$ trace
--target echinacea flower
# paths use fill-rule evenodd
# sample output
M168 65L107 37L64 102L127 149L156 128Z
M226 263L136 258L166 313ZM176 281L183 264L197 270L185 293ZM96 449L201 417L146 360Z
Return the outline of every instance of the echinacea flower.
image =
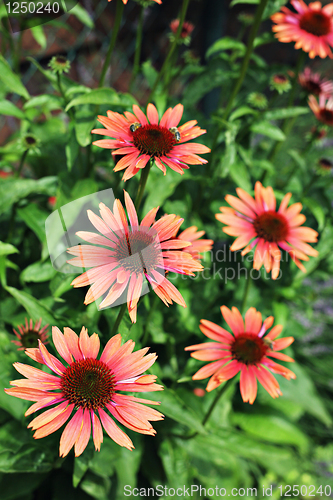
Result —
M285 43L296 42L295 49L301 49L305 52L309 53L309 57L313 58L318 55L322 58L333 57L330 49L333 45L333 3L327 4L323 8L321 2L317 1L306 5L303 0L290 0L297 13L293 12L284 6L281 8L281 12L276 13L271 16L271 20L277 24L271 29L276 33L275 37L280 41Z
M155 218L158 208L151 209L139 225L137 214L133 203L129 195L125 191L125 203L130 223L129 227L125 212L120 200L115 200L112 211L102 203L99 205L101 218L89 210L88 215L90 221L101 234L80 231L76 233L83 240L103 246L87 245L79 245L68 249L68 252L76 257L67 262L77 267L92 268L74 279L72 283L75 287L91 285L84 300L86 305L96 300L108 291L99 307L104 308L112 305L127 291L127 299L128 309L132 322L136 321L137 306L143 287L147 281L154 291L167 306L174 301L186 308L183 297L173 284L165 276L167 271L193 276L193 272L203 270L201 264L193 258L191 254L183 251L184 248L191 246L191 242L187 242L173 237L184 220L174 214L165 215L155 223Z
M183 105L179 104L172 108L167 109L160 121L156 107L150 103L147 107L147 118L137 105L133 105L133 113L127 112L123 115L111 111L107 112L107 117L99 116L98 121L104 125L105 129L96 129L91 132L114 138L95 141L93 144L103 148L114 150L112 155L125 155L115 166L114 171L126 169L123 178L125 182L144 168L150 159L154 159L156 165L165 175L167 166L178 173L183 174L185 169L189 168L188 164L204 164L208 161L202 158L198 154L211 152L209 148L199 143L183 144L207 132L197 126L197 121L192 120L178 127L183 113Z
M184 21L180 34L180 38L179 42L181 43L185 43L185 45L189 45L191 38L190 38L192 33L194 29L194 25L190 22L188 21ZM170 37L170 41L174 41L175 37L176 34L179 27L179 19L174 19L170 24L170 28L172 33Z
M299 259L309 261L308 255L316 257L319 253L305 242L316 242L318 234L315 230L307 227L300 227L307 218L301 213L302 203L295 203L287 208L292 193L287 193L282 200L278 211L276 211L276 200L272 187L264 188L260 182L255 183L255 200L247 192L240 188L235 189L239 197L228 195L224 198L234 208L220 207L222 214L215 214L216 219L228 226L222 229L226 234L238 237L229 249L235 251L245 247L241 254L244 255L255 247L253 268L259 270L263 264L267 272L272 271L272 280L279 276L281 255L279 247L286 251L301 270L306 273L304 266Z
M217 342L210 342L186 347L185 351L196 351L190 354L195 359L212 362L202 368L193 376L193 380L199 380L211 377L206 388L208 392L216 388L223 382L232 378L240 371L240 390L243 401L253 404L257 394L257 379L270 395L275 398L282 394L278 383L271 372L281 375L289 380L296 378L295 374L287 368L275 362L271 358L289 362L295 361L288 356L279 352L287 347L294 341L294 337L287 337L275 340L283 329L282 325L275 325L266 336L266 331L273 325L274 317L270 316L262 323L262 314L252 307L245 313L245 324L239 311L235 306L231 310L225 306L221 306L221 312L226 322L232 331L231 333L213 322L206 320L201 320L200 329L204 335Z
M49 353L44 344L39 340L39 347L26 349L26 354L35 361L47 366L54 374L20 363L14 363L15 369L26 378L9 382L14 388L4 389L7 394L23 399L36 402L25 412L27 416L41 409L53 406L32 420L28 426L35 431L34 438L40 439L56 431L72 416L61 435L59 455L65 457L74 445L75 456L79 456L87 446L92 432L95 449L99 451L103 438L103 427L107 433L117 444L131 450L133 446L132 441L116 424L109 414L124 426L139 433L152 435L156 433L149 421L161 420L164 416L159 412L140 403L159 404L155 402L119 393L119 391L144 392L163 390L162 386L155 384L156 376L142 374L156 361L156 353L146 354L149 348L145 348L133 353L135 344L131 339L121 346L121 334L113 336L107 343L99 359L100 340L97 334L88 337L87 329L83 327L79 337L69 328L64 328L64 334L56 327L52 327L52 337L56 349L67 365L67 367L56 357Z
M321 78L321 74L312 72L310 68L306 67L303 72L298 75L298 79L300 84L308 93L313 94L318 96L321 94L327 95L328 97L333 94L333 82L324 78Z
M268 105L267 97L263 94L258 92L253 92L248 95L247 101L250 104L254 107L260 109L266 109Z
M49 63L49 66L51 70L55 73L61 74L64 73L68 73L70 69L71 66L69 61L66 57L61 55L53 56Z
M15 345L19 346L18 350L23 350L27 348L37 347L39 340L44 343L48 343L48 324L41 328L42 318L37 321L36 322L34 327L31 317L29 321L25 317L25 325L18 325L17 327L19 334L14 328L13 331L18 339L19 340L11 340Z
M200 239L205 233L205 231L198 231L196 226L191 226L180 233L177 237L179 239L191 243L191 246L186 247L185 252L190 253L194 259L199 260L202 258L201 253L208 251L210 251L214 243L214 241L210 239Z
M274 74L270 79L270 86L271 90L276 90L279 94L283 94L283 93L288 91L291 87L291 85L290 81L288 77L282 74Z
M327 96L323 94L319 96L319 103L314 95L310 95L308 101L309 106L318 120L326 124L326 125L333 126L333 96L327 99Z

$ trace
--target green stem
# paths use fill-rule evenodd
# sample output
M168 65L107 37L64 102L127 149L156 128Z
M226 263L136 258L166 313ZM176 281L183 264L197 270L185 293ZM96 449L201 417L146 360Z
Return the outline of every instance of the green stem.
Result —
M171 43L170 49L160 71L156 79L150 94L148 98L148 102L150 102L162 77L169 67L169 63L178 44L185 19L186 14L190 0L183 0L179 21L179 25L172 44Z
M24 151L21 158L18 170L15 172L15 176L16 178L20 177L24 164L25 159L29 151L28 149Z
M255 18L250 31L247 45L247 49L241 65L240 74L231 94L224 112L222 116L222 120L226 120L228 118L229 114L232 109L234 101L241 87L245 77L248 67L250 59L253 49L254 41L261 23L262 16L265 8L269 0L261 0L258 6L256 11ZM217 129L214 137L211 154L211 158L210 162L211 164L216 149L218 137L222 129L223 125L220 125ZM221 93L221 97L223 97L223 93Z
M135 207L137 211L142 201L142 200L145 188L151 167L154 161L153 159L150 159L149 163L142 169L141 174L138 190L135 201Z
M287 109L293 105L298 81L298 75L303 66L306 57L306 53L301 50L297 62L295 70L295 74L287 105ZM290 133L296 120L296 116L292 118L285 118L282 124L281 129L287 137ZM273 162L282 145L282 141L277 141L273 147L268 157L268 161ZM268 171L266 170L261 179L262 184L266 178Z
M158 302L158 298L157 295L154 295L153 302L148 313L144 326L143 331L143 337L141 343L144 346L147 340L148 336L148 330L149 322L153 313L156 308Z
M130 91L132 91L132 87L136 77L139 72L139 68L141 52L142 39L143 29L144 11L144 8L142 5L139 17L137 30L136 37L135 51L134 60L133 71L130 83Z
M64 101L64 108L66 108L68 101L65 94L62 84L61 80L61 76L59 72L57 72L57 83L59 91ZM68 112L69 118L70 116L71 121L75 121L74 120L73 110L71 108Z
M117 0L116 11L115 22L112 33L109 46L104 63L101 74L98 87L103 87L107 70L109 66L112 53L115 46L116 41L121 22L124 5L122 0Z
M116 320L113 326L111 333L110 338L114 336L116 334L120 324L126 311L127 307L127 303L125 301L121 307Z
M246 285L245 285L243 298L241 308L242 315L243 314L245 313L245 309L248 295L250 287L251 282L252 280L250 276L249 276L246 281Z
M233 378L226 381L226 382L217 393L208 410L202 421L202 426L205 426L217 404L221 396L227 391L229 387L233 385L235 381L235 378ZM190 435L186 436L173 434L172 436L175 437L185 440L187 440L191 439L195 437L199 434L199 432L195 432Z

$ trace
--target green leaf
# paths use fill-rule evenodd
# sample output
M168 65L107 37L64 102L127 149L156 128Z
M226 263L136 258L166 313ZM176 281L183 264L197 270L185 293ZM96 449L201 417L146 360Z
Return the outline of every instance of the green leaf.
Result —
M4 255L8 255L19 252L16 247L8 243L5 243L0 241L0 256Z
M79 484L89 467L91 461L94 455L94 451L92 443L88 443L87 447L82 454L74 459L73 483L75 489Z
M80 146L85 147L91 143L92 139L91 132L94 126L96 120L96 116L91 110L88 105L84 105L76 111L75 120L75 130L76 138ZM88 93L84 95L89 95Z
M258 4L259 2L259 0L232 0L229 7L231 8L232 7L237 4Z
M43 319L43 322L53 325L57 324L57 323L51 311L43 305L42 305L40 301L36 299L26 292L17 289L12 287L7 286L6 289L26 310L30 317L35 321L41 318Z
M242 54L244 53L246 48L244 44L241 42L230 37L224 37L214 42L209 48L206 53L206 59L207 59L214 54L221 51L233 49L231 50L239 50Z
M174 192L177 186L182 180L182 176L181 176L167 167L167 172L166 176L163 176L163 173L154 165L151 170L147 183L146 190L148 193L147 199L146 199L143 212L145 213L149 210L155 207L163 205L164 201L168 199Z
M291 108L286 108L276 109L270 110L263 113L263 118L266 120L273 120L282 119L299 116L305 114L309 113L310 109L307 107L289 107Z
M229 120L231 122L242 116L250 114L257 114L257 111L256 111L251 108L247 106L242 106L238 108L230 115Z
M108 492L110 488L111 484L110 480L106 479L102 479L89 471L85 476L83 480L80 484L80 488L84 491L89 495L97 500L108 500Z
M79 21L80 21L86 26L91 29L94 27L94 23L88 12L79 4L76 4L75 6L70 9L70 14L76 16Z
M25 115L23 111L16 106L11 102L7 100L1 100L0 103L0 115L8 116L12 116L21 119L25 120Z
M65 147L67 166L69 172L71 171L77 158L79 151L79 145L75 135L75 131L73 129L72 131L69 140Z
M110 106L114 106L121 105L121 101L117 93L114 89L108 88L97 88L99 89L94 89L87 93L81 95L71 100L66 107L66 112L74 106L86 104L93 104L97 105L106 104Z
M148 60L142 64L142 71L147 81L149 88L152 89L156 80L158 73L154 67L153 67L151 62L152 61Z
M55 195L55 190L57 179L54 175L37 180L27 179L10 179L5 182L0 184L0 214L4 212L15 203L31 194L45 194L49 196Z
M44 243L46 242L45 227L45 221L50 214L41 209L35 203L31 203L23 208L17 210L17 212L20 217L26 224L36 235L41 242Z
M36 262L30 265L24 269L20 276L20 279L25 282L43 282L51 280L58 273L53 267L50 261L45 262Z
M250 193L252 189L252 183L250 177L249 171L245 164L242 161L238 160L232 164L229 169L229 174L236 184L238 186Z
M323 230L325 223L325 213L323 209L322 205L312 198L303 198L302 200L305 205L312 213L316 219L318 223L318 230L319 232Z
M281 417L276 415L240 413L234 413L232 416L232 421L234 424L239 426L251 436L256 437L260 440L269 441L279 444L288 444L298 446L303 453L307 450L309 444L307 436L293 424Z
M268 122L262 121L263 122L256 123L251 126L251 130L253 133L265 135L266 136L277 141L283 141L287 138L280 128Z
M158 393L154 392L147 395L147 398L155 401L160 401L161 403L159 410L168 417L201 433L206 433L205 429L202 425L200 418L192 409L187 407L187 406L174 390L170 389L166 389L163 391ZM142 397L146 398L144 394Z
M30 28L33 36L36 41L41 47L44 50L47 46L47 39L44 32L43 28L41 25L37 25L35 26Z
M15 93L27 99L30 97L28 92L24 86L21 82L20 78L14 73L7 62L0 53L0 79L4 84L7 89L9 93Z
M61 109L62 107L62 99L58 96L57 96L50 94L41 94L32 98L24 104L24 109L28 109L35 108L40 106L50 111L57 109Z

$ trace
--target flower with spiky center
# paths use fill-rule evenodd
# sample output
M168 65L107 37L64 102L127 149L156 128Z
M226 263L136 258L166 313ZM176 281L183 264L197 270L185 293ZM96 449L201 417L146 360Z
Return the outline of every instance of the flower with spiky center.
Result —
M291 87L291 85L290 81L285 75L281 74L273 74L270 80L270 86L271 90L275 90L280 94L281 94L288 91Z
M280 334L282 330L282 325L275 325L266 336L267 330L273 325L274 317L270 316L262 323L262 314L252 307L245 313L245 324L239 311L235 306L231 310L225 306L221 306L221 313L233 334L213 322L206 320L201 320L200 329L204 335L217 342L210 342L186 347L185 351L196 351L190 354L195 359L212 362L202 368L193 376L193 380L199 380L211 377L206 388L207 391L211 391L227 380L232 378L240 371L240 390L243 401L253 404L257 394L257 379L274 399L282 394L277 381L271 372L279 374L289 380L297 378L291 370L275 362L271 358L293 363L293 359L279 351L287 347L295 340L292 336L275 340Z
M31 317L29 321L25 317L25 325L18 325L17 327L19 334L14 328L13 331L18 339L19 340L11 340L15 345L19 346L18 350L23 350L29 348L38 347L38 342L39 340L44 343L48 343L48 324L41 328L42 318L37 321L36 322L34 327Z
M318 234L315 230L307 227L300 227L307 218L301 213L302 203L296 203L287 207L292 194L288 192L284 197L277 212L276 209L276 200L272 187L264 188L260 182L255 183L255 200L247 192L240 188L235 189L239 197L228 195L224 198L234 208L226 207L220 207L222 214L215 214L216 219L228 226L222 229L226 234L237 237L230 249L234 251L246 248L241 252L243 256L255 247L253 268L259 270L263 264L267 273L272 271L272 280L277 279L280 273L280 267L281 253L279 247L287 252L302 271L306 272L305 267L299 260L309 260L309 255L316 257L319 253L308 244L316 242Z
M181 31L179 41L179 43L184 43L185 45L189 45L191 40L191 35L194 29L194 25L190 22L188 21L184 21ZM175 36L179 27L179 19L174 19L172 22L171 20L170 27L171 30L170 39L172 43L175 39Z
M326 125L333 126L333 96L329 98L325 95L321 94L319 97L319 103L314 95L310 95L308 101L309 106L318 120L326 124Z
M99 359L97 359L100 347L99 337L95 333L89 337L87 329L83 327L79 336L69 328L64 328L64 334L56 327L52 327L52 337L56 349L67 365L67 367L56 357L49 353L44 344L39 340L39 347L26 349L26 354L35 361L47 366L54 374L49 373L22 363L13 363L16 370L26 378L9 382L14 388L4 389L7 394L23 399L36 402L25 412L26 417L38 410L53 406L32 420L28 426L35 431L34 438L40 439L56 431L73 415L63 431L60 441L60 456L65 457L74 445L75 456L79 456L87 446L92 432L95 447L99 452L103 437L103 426L108 435L118 444L130 450L134 447L132 441L116 424L107 411L119 422L126 427L139 433L152 435L156 433L149 421L161 420L164 416L154 409L142 405L141 403L160 404L155 402L119 393L119 391L144 392L163 390L162 386L155 384L156 375L142 375L156 360L156 353L146 354L149 348L145 348L133 353L135 344L131 339L121 346L121 334L113 336L107 343Z
M73 280L72 285L76 287L91 285L84 300L86 305L98 299L108 291L99 307L104 308L113 305L119 298L124 297L127 289L127 299L128 309L132 322L136 322L137 307L144 285L149 284L155 292L167 306L174 301L186 308L185 301L177 289L165 276L167 271L193 276L193 272L203 270L202 265L193 258L191 254L182 250L192 245L190 243L173 237L184 220L174 214L166 215L154 222L158 208L151 209L139 225L137 214L133 203L129 195L125 191L125 203L130 223L129 227L126 214L120 200L115 200L112 211L102 203L99 205L101 218L89 210L88 215L90 221L101 234L80 231L76 234L83 240L103 246L87 245L80 245L68 249L68 252L76 257L68 261L71 265L84 268L92 268Z
M268 105L268 102L266 97L264 94L256 92L251 92L253 93L249 94L247 99L248 103L252 105L254 107L260 109L266 109Z
M324 78L321 78L321 74L312 72L310 68L306 67L303 72L298 75L298 79L300 84L309 94L313 94L318 96L322 94L328 97L333 94L333 82Z
M112 155L125 155L116 165L114 171L118 171L126 169L123 178L125 182L144 168L150 159L154 159L156 166L166 174L166 166L183 175L185 169L189 168L188 164L203 164L208 162L197 154L210 152L210 148L198 143L183 144L207 132L198 127L195 120L190 121L178 127L183 113L183 107L180 103L173 108L169 108L163 115L160 121L156 107L150 103L147 107L147 118L137 105L133 105L133 113L127 112L123 115L111 111L107 112L107 117L99 116L98 121L104 125L105 129L96 129L91 132L115 138L95 141L94 144L100 147L114 150Z
M63 73L68 73L70 69L70 63L67 59L67 58L61 55L53 56L49 63L49 67L56 73L62 74Z
M282 7L280 12L276 13L271 16L271 20L276 24L272 29L279 41L287 43L291 42L295 42L295 49L301 49L305 52L309 53L309 57L313 58L318 55L322 58L333 57L330 49L333 45L333 3L328 4L323 7L321 3L317 1L307 5L301 0L290 0L297 13L293 12L286 7Z
M196 226L192 226L182 231L179 235L175 236L179 239L191 243L191 246L186 247L185 252L190 253L195 260L200 260L202 257L201 253L211 250L214 243L214 241L210 239L201 239L205 232L206 231L198 231Z

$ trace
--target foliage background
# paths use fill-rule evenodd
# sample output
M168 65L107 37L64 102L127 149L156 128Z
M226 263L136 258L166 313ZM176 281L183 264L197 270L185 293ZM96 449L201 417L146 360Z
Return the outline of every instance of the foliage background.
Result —
M160 401L166 420L155 424L156 438L129 433L136 449L131 453L106 438L99 453L94 452L91 442L81 457L75 459L72 452L65 460L58 457L59 432L35 442L23 416L28 404L0 392L0 487L2 500L123 499L124 485L155 488L159 483L174 488L195 484L208 488L258 487L260 499L262 486L275 485L273 498L280 497L276 485L333 485L332 402L333 383L331 365L332 298L333 280L332 176L320 177L314 169L322 156L333 161L333 138L331 129L321 141L309 142L308 134L317 121L307 107L306 95L298 86L294 106L288 107L288 95L276 95L269 88L270 75L294 69L297 54L291 45L274 42L268 17L286 2L270 0L246 77L232 114L218 138L214 160L203 166L194 166L182 176L168 169L166 177L154 167L149 176L141 215L159 204L160 213L179 213L185 220L182 228L195 225L215 241L213 253L204 256L205 273L195 279L178 277L172 280L188 303L186 310L177 305L167 308L150 294L140 302L137 324L132 325L126 316L119 329L125 340L132 338L140 349L143 339L159 357L151 372L158 375L166 390L146 396ZM91 146L91 131L96 125L96 105L102 115L109 109L122 112L138 102L144 109L150 90L169 48L168 23L177 16L180 2L164 0L162 6L154 5L146 11L140 73L131 89L130 84L139 6L131 1L125 8L123 22L106 81L106 89L95 92L114 19L115 2L80 2L76 13L14 36L11 40L2 28L0 68L1 171L11 174L0 179L0 320L1 386L5 388L14 377L13 361L27 362L26 356L14 347L12 330L28 316L60 327L69 326L78 332L82 325L99 334L105 344L118 313L117 308L99 312L94 304L83 306L85 290L71 288L72 275L62 275L53 269L48 256L44 224L52 210L48 197L56 196L56 208L81 197L111 187L121 200L124 185L108 151ZM205 428L201 422L215 395L196 396L192 390L205 387L207 381L193 382L190 377L203 364L190 358L183 347L205 341L198 327L201 317L221 324L220 305L241 307L246 284L246 274L253 264L227 252L233 239L225 236L214 217L228 192L234 194L237 185L251 192L254 184L267 171L265 184L273 186L279 200L288 189L293 193L292 201L302 201L308 225L319 231L319 257L310 259L305 277L291 261L282 264L282 278L275 283L263 273L250 288L246 303L284 325L284 336L295 336L295 343L286 351L295 358L296 381L279 380L284 396L274 401L261 387L253 407L242 402L237 383L223 395ZM154 99L160 113L181 101L185 105L184 121L195 119L208 133L200 139L211 148L222 114L217 105L225 106L239 71L249 28L243 28L236 15L242 11L253 13L256 6L236 3L192 0L187 17L195 26L190 47L179 47L177 60L168 74L167 89L158 88ZM52 54L64 53L72 63L70 74L62 77L66 103L59 93L56 79L47 66ZM39 149L26 155L20 177L15 176L23 154L22 137L27 133L36 135ZM270 107L262 112L248 105L247 97L253 91L265 93ZM314 60L312 67L333 78L331 63ZM284 135L281 126L283 118L296 119L292 134ZM134 177L125 187L134 197L139 180ZM267 158L277 140L282 146L272 161ZM197 430L199 434L193 439L179 439L175 435L187 436ZM6 24L3 4L0 9L3 28ZM71 115L64 110L70 101Z

